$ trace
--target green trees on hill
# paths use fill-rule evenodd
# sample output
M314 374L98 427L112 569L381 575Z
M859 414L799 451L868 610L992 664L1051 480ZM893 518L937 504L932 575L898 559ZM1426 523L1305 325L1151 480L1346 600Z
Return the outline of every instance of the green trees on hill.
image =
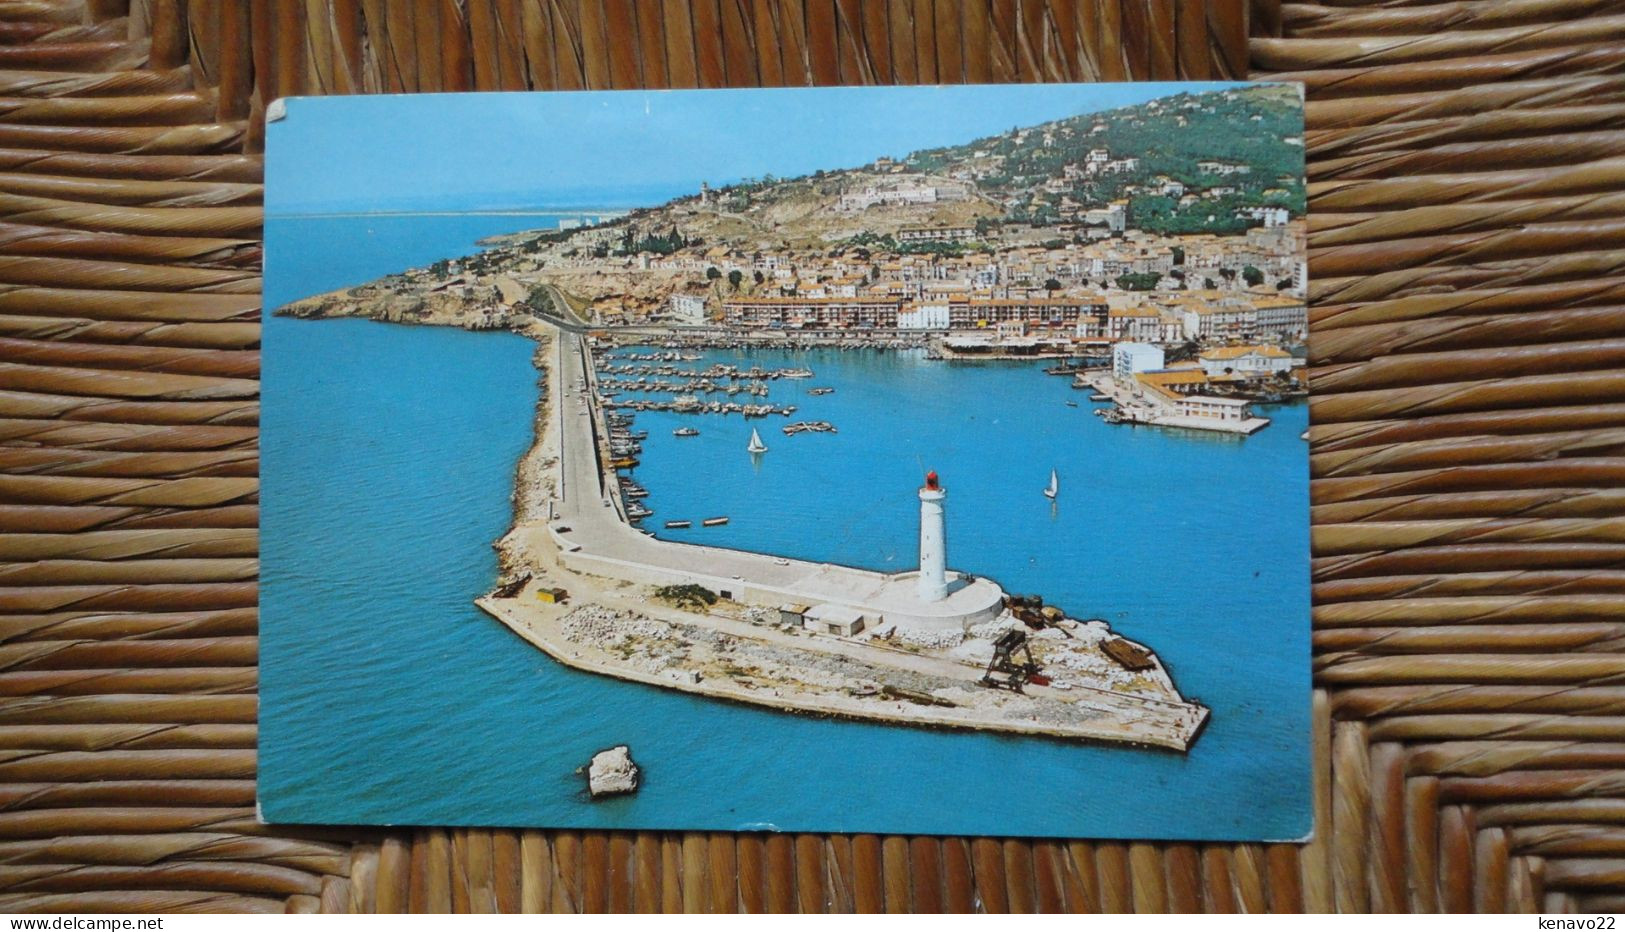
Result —
M1149 272L1145 273L1128 273L1118 277L1115 281L1118 288L1133 291L1147 291L1155 287L1161 277L1156 273Z
M1126 198L1130 203L1130 226L1166 234L1195 233L1234 234L1250 225L1235 216L1238 209L1253 206L1282 206L1300 216L1304 213L1302 114L1294 92L1274 86L1179 95L1106 112L1082 115L961 145L917 153L907 158L910 165L934 171L950 171L979 151L1005 159L978 183L984 193L1017 199L1008 219L1044 224L1052 219L1043 207L1028 209L1029 195L1041 182L1065 178L1064 167L1085 165L1090 151L1106 150L1111 160L1138 159L1137 165L1075 178L1070 195L1079 203L1095 205ZM1164 176L1195 193L1217 187L1235 188L1234 193L1202 199L1186 206L1156 190ZM1248 171L1225 174L1201 168L1203 161L1245 166Z

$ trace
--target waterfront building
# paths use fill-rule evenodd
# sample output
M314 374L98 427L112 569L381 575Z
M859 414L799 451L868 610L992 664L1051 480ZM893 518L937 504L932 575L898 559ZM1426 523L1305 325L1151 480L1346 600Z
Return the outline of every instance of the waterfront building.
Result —
M1135 343L1153 343L1164 342L1162 313L1157 308L1148 306L1113 308L1109 312L1105 334L1107 338ZM1156 367L1161 365L1160 360Z
M974 298L962 305L956 303L950 307L950 325L952 329L979 329L1017 321L1039 328L1076 330L1082 317L1087 316L1098 319L1096 325L1102 331L1108 308L1104 299L1068 297L1035 297L1031 298Z
M1176 404L1176 409L1179 415L1185 417L1210 419L1222 422L1242 422L1253 418L1249 403L1245 399L1196 395L1180 396Z
M1133 376L1136 395L1168 413L1180 413L1180 406L1187 396L1194 395L1209 385L1208 377L1200 367L1186 366L1166 369L1151 370L1137 373Z
M1211 304L1199 302L1184 306L1182 312L1185 339L1216 342L1233 339L1247 339L1255 334L1257 327L1257 312L1251 303L1237 303Z
M729 326L801 329L807 328L897 329L901 301L887 298L808 298L798 297L762 297L724 301L723 306L723 319Z
M950 307L952 302L948 300L926 301L906 305L898 316L898 326L903 329L926 330L947 330L950 326Z
M1112 355L1113 376L1124 383L1132 382L1137 374L1149 371L1162 369L1165 363L1165 356L1162 348L1146 343L1120 342L1113 346Z
M1197 358L1204 371L1210 378L1234 374L1255 377L1263 377L1285 372L1304 365L1304 360L1295 358L1288 352L1280 347L1268 345L1245 345L1215 348L1201 352Z

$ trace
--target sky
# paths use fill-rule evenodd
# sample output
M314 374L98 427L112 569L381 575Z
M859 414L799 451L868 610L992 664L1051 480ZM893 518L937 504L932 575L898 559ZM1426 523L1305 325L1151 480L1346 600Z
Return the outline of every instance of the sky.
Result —
M697 190L702 180L716 186L766 174L784 177L862 165L882 156L900 157L918 149L957 144L1017 127L1139 103L1159 97L1233 86L1208 83L949 86L333 96L287 99L287 116L267 126L266 211L273 216L346 212L651 206Z

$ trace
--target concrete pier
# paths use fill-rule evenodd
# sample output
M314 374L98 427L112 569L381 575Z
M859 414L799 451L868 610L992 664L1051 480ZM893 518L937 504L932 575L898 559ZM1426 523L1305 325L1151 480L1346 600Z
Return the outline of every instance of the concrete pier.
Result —
M1164 407L1137 395L1107 373L1076 377L1097 392L1110 397L1123 417L1120 423L1191 429L1248 436L1269 426L1270 419L1254 417L1233 421L1168 413Z

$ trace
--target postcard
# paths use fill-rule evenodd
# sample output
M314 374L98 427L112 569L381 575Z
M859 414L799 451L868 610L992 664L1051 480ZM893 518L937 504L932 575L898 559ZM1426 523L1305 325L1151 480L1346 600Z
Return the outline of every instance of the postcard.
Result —
M269 822L1242 840L1297 840L1311 833L1305 199L1302 88L1270 82L427 95L286 99L268 114L263 362L260 815Z

